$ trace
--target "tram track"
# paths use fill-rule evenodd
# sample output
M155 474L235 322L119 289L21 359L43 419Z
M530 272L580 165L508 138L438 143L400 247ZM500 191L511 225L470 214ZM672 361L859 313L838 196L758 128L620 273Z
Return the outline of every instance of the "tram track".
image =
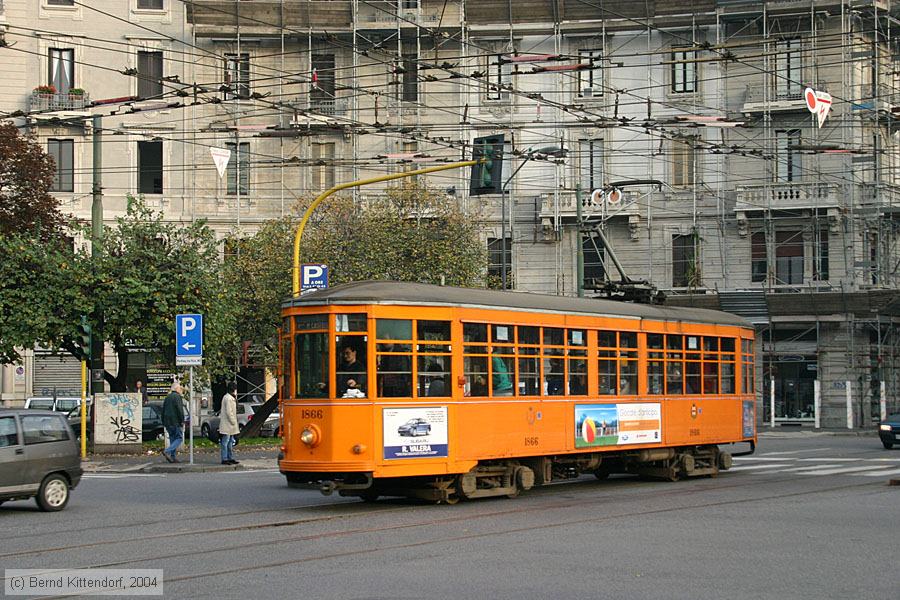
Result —
M466 512L437 519L419 520L380 527L364 527L253 542L232 544L173 553L169 551L162 555L90 565L80 568L112 568L151 561L211 554L279 544L305 542L354 535L380 533L424 527L445 525L478 519L485 519L572 508L582 508L608 503L622 497L612 497L608 494L596 495L594 490L583 490L593 496L586 500L579 489L571 488L582 497L562 502L540 503L536 505L518 506L476 514ZM166 533L141 537L142 542L186 537L190 538L325 523L332 521L369 517L417 508L429 508L430 504L414 505L406 504L356 512L314 517L308 517L243 525ZM662 509L622 513L600 517L560 522L546 526L561 526L668 512L801 496L832 491L880 485L878 482L863 482L827 488L702 504L681 505ZM29 550L0 554L0 558L10 559L24 556L50 554L134 542L130 539L106 540ZM688 489L670 490L663 494L668 498L748 487L756 488L763 484L779 484L793 479L790 477L779 477L762 482L752 481ZM603 485L589 480L562 482L532 491L532 498L543 492L559 494L562 486ZM333 507L351 502L338 502L314 507L326 506ZM521 529L513 529L504 533L515 533ZM409 546L397 545L398 550ZM242 514L253 514L252 510Z
M169 584L304 564L312 562L342 559L382 552L397 551L483 539L487 539L551 529L601 523L688 511L704 510L751 503L805 497L853 489L878 486L877 482L838 485L808 490L763 495L750 498L740 498L695 504L632 511L559 520L549 523L500 528L489 531L448 536L432 539L386 545L378 544L371 547L326 553L272 562L259 562L255 564L232 566L226 569L189 573L165 578L165 583ZM88 565L78 568L93 569L106 569L159 560L225 552L256 546L316 541L361 534L383 534L405 529L451 524L458 521L505 516L538 510L545 511L550 508L583 507L584 502L570 502L549 507L545 505L535 507L496 511L477 515L462 515L440 519L422 520L417 522L306 535L278 540L269 540L229 547L221 547L205 550L119 561ZM750 484L728 487L743 487ZM765 483L779 483L773 480Z

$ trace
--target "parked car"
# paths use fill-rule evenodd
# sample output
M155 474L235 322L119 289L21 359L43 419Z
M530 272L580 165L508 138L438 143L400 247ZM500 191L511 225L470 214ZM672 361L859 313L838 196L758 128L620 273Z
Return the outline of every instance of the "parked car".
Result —
M142 441L150 441L164 438L164 427L162 421L162 405L157 403L152 403L142 406ZM75 433L76 438L80 439L81 429L81 412L80 406L74 408L66 414L68 423ZM92 440L93 420L93 414L92 407L89 407L87 419L87 438Z
M891 449L895 443L900 443L900 413L896 413L888 416L879 426L879 436L885 449Z
M50 411L14 409L0 409L0 504L6 501L34 498L39 508L44 511L61 511L68 502L71 490L77 486L83 473L78 446L75 441L75 436L62 414Z
M68 412L73 408L80 406L81 401L80 397L34 397L26 399L24 408L31 410L48 410L60 412Z
M268 417L260 429L260 436L265 437L282 437L280 416L276 411Z
M213 442L218 443L219 439L219 424L220 420L219 411L211 414L201 426L201 436L205 437ZM236 407L236 411L239 428L243 429L247 423L254 415L256 410L262 404L256 403L251 403L239 402Z
M398 428L398 434L402 436L410 436L414 437L422 435L426 435L430 434L431 426L425 419L419 418L415 418L409 420Z

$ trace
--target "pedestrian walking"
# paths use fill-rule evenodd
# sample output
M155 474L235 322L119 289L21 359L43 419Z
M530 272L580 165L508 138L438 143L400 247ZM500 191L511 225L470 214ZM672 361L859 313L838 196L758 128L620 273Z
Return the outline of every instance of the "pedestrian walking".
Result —
M142 405L147 405L149 401L148 396L147 389L143 385L142 380L137 380L135 383L135 392L141 395Z
M176 457L178 447L182 444L183 438L184 408L183 409L182 387L177 381L172 385L170 393L165 398L162 411L162 417L163 423L169 438L170 444L163 452L164 456L168 462L172 463L179 462Z
M224 465L235 465L240 463L233 458L233 448L235 440L234 436L239 433L240 430L237 418L236 403L237 388L236 384L232 383L227 386L227 393L223 396L220 411L219 429L221 453L221 463Z

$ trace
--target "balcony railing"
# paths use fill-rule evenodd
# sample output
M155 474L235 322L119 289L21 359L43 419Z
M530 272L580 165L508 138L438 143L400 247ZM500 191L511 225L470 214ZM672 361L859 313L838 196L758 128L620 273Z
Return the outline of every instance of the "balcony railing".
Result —
M786 89L780 89L769 86L767 90L764 86L747 86L741 112L757 112L767 110L806 110L804 95L804 89L800 87L794 87Z
M330 116L347 114L349 105L347 99L311 99L309 109L313 113Z
M837 207L843 204L838 184L794 182L781 182L762 185L739 186L736 190L736 211L773 210L780 210L804 208L814 208Z
M29 111L43 111L82 110L90 106L90 99L89 94L85 93L76 95L65 93L48 93L34 91L30 97L29 102Z
M640 214L636 199L635 191L626 190L621 201L615 204L599 204L592 201L590 190L582 193L582 217L585 221ZM561 219L572 219L577 217L577 201L575 192L565 191L555 195L551 193L540 194L541 201L540 218L556 218L558 208L558 214Z

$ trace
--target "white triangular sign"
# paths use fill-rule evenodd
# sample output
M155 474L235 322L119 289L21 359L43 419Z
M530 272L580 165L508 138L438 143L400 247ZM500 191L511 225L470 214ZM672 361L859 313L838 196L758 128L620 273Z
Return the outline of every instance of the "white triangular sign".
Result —
M220 177L224 177L231 154L231 150L222 148L211 147L210 152Z
M817 99L816 104L816 112L818 123L818 128L822 127L828 115L832 105L832 97L828 93L821 91L817 91L816 94Z

